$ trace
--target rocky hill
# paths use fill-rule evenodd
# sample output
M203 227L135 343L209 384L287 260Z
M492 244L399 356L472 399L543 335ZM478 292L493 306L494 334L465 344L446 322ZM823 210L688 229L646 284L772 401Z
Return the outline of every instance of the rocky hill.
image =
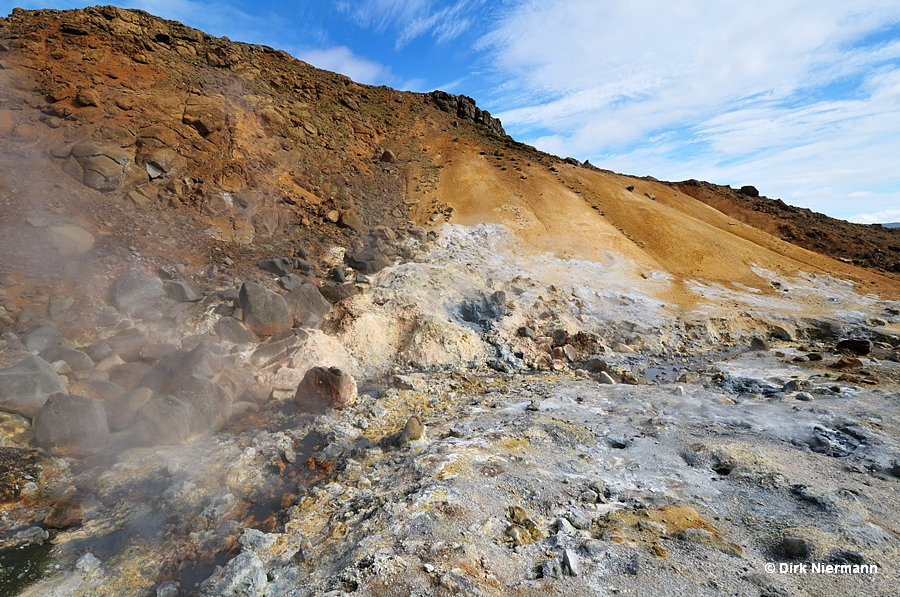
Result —
M900 279L894 230L846 224L710 183L670 183L618 174L540 152L507 136L500 122L466 96L409 93L364 85L312 67L272 48L231 42L140 11L100 7L71 11L13 11L0 28L0 595L330 595L887 594L896 584L900 521L893 505L900 477ZM781 566L812 564L844 567L838 576L779 573Z
M742 222L761 229L788 242L842 261L877 270L882 273L900 271L900 233L896 229L898 224L856 224L828 217L805 208L791 206L778 199L771 199L759 195L758 190L751 186L736 190L729 187L693 180L676 183L672 183L672 187L693 197Z

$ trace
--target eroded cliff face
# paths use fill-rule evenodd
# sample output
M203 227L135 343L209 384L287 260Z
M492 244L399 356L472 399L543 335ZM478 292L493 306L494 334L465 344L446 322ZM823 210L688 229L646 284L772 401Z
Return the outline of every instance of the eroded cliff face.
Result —
M886 593L896 581L897 538L898 412L900 309L897 276L829 258L771 235L769 224L715 209L671 184L621 175L538 152L506 136L500 123L467 97L376 89L311 67L271 48L229 42L139 11L103 7L74 11L16 11L0 23L0 593L29 595L586 594L673 594ZM882 572L820 578L766 574L766 561L881 566Z

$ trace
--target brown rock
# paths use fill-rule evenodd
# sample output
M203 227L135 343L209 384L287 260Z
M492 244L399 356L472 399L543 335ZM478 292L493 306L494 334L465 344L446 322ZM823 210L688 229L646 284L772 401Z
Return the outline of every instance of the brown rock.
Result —
M408 420L401 434L400 439L400 443L408 443L416 441L421 441L426 439L425 431L425 427L421 420L418 416L411 416Z
M352 376L336 367L315 367L307 371L295 394L294 401L297 406L304 410L312 412L319 412L329 408L342 409L355 403L357 396L357 385Z
M834 369L849 369L862 367L863 363L857 358L849 355L845 355L838 361L828 366Z
M48 513L43 522L47 527L58 529L74 526L82 523L85 514L98 507L101 504L95 500L76 497L66 497L56 502Z
M84 107L93 106L97 107L100 106L100 95L98 91L94 89L83 89L76 94L75 101L77 105Z

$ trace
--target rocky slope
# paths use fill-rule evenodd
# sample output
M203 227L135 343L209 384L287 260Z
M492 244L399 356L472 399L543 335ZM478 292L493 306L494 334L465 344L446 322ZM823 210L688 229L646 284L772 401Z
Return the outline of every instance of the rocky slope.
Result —
M729 187L693 180L670 184L672 187L697 199L742 222L761 229L788 242L844 262L875 269L882 273L900 273L900 238L896 224L872 225L856 224L828 217L808 209L791 206L778 199L773 200L759 195L758 190L751 186L736 190Z
M0 593L14 595L332 595L887 594L896 585L900 521L897 514L900 358L900 279L888 267L866 268L786 242L761 212L734 209L736 195L719 187L633 178L541 153L506 136L500 122L462 95L405 93L360 85L269 48L229 42L139 11L102 7L76 11L14 11L0 26ZM839 565L839 573L781 574L779 565ZM863 239L886 255L893 251L888 236ZM797 218L795 230L813 230L814 218Z

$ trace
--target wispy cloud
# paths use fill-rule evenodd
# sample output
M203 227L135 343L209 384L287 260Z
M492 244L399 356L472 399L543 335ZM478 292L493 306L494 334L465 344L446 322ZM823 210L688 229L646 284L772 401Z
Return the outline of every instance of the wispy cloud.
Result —
M873 0L846 3L833 0L739 3L686 0L677 3L650 0L616 3L587 0L523 0L512 3L499 19L497 27L482 38L479 47L490 54L501 84L493 101L507 130L553 153L578 156L623 171L681 178L709 176L715 182L756 184L771 194L848 216L855 207L848 197L853 191L875 189L868 201L900 203L900 173L890 162L900 151L900 6Z
M349 48L345 46L337 46L326 49L305 51L298 54L298 58L319 68L341 73L360 83L371 84L385 84L393 81L394 77L390 69L379 63L357 55Z
M880 212L868 214L858 214L850 217L848 221L865 224L880 223L895 223L900 222L900 209L888 209Z
M483 4L485 0L460 0L449 5L438 0L362 0L352 1L342 0L336 4L339 10L349 15L358 25L381 32L391 30L396 32L396 48L401 49L420 36L431 34L440 45L455 39L473 26L472 12Z

